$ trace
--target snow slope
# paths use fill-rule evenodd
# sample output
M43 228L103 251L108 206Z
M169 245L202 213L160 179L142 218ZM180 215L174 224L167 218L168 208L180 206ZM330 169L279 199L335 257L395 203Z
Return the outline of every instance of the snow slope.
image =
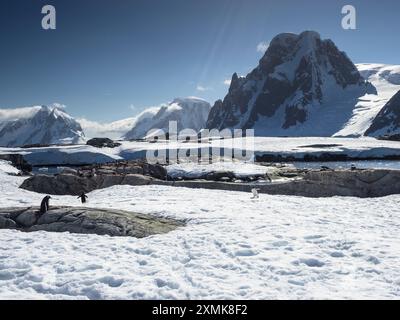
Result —
M63 110L62 106L57 105L51 106L38 106L29 108L13 109L6 109L0 110L0 146L8 146L12 147L36 144L64 144L79 143L84 140L84 135L81 126Z
M386 104L400 89L400 65L369 64L365 63L356 65L362 76L374 85L377 90L377 94L368 94L360 98L353 111L353 114L349 121L345 124L344 128L335 134L335 136L352 136L356 137L361 136L370 128L372 122L381 110Z
M201 190L156 186L143 186L139 187L119 186L90 193L88 207L110 207L184 219L188 219L188 225L168 234L139 239L62 233L25 233L9 230L0 230L0 299L400 299L400 240L399 236L400 218L398 211L399 195L378 199L361 199L349 198L309 199L296 197L260 195L260 200L250 200L251 194L211 190ZM0 172L1 206L27 206L39 203L43 196L16 188L22 178L9 176ZM51 203L59 205L80 205L74 197L58 196Z

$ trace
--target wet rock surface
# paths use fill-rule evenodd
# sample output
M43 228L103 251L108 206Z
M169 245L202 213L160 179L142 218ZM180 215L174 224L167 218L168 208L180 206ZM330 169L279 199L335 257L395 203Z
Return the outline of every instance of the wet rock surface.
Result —
M39 213L38 208L4 208L0 209L0 229L16 229L27 232L41 231L56 232L66 232L82 234L93 234L115 236L127 236L141 238L157 234L167 233L185 225L185 222L168 218L164 218L137 213L110 209L99 209L79 207L54 207L43 215Z

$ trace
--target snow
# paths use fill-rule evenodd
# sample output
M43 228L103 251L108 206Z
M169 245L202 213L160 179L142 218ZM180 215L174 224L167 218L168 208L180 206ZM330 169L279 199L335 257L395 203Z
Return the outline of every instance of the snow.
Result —
M400 217L397 213L400 196L394 196L378 199L334 198L322 199L261 195L259 199L250 200L252 194L212 190L177 188L162 186L117 186L89 193L89 207L116 208L189 220L187 226L167 234L141 239L45 232L27 233L10 230L0 230L0 299L398 299L400 295L400 244L399 237ZM1 207L26 206L39 203L43 196L16 188L23 178L0 173ZM64 205L80 205L73 196L56 196L51 204Z
M4 175L5 174L18 174L19 172L19 170L12 166L12 164L10 162L2 160L0 160L0 174Z

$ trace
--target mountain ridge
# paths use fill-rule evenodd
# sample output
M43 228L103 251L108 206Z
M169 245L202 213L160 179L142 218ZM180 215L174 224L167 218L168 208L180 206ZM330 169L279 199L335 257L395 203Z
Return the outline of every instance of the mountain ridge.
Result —
M313 31L306 31L298 35L286 33L278 35L272 40L268 49L259 62L258 66L245 77L240 77L233 75L230 88L224 100L218 100L213 107L207 121L207 129L245 129L254 128L256 135L265 136L332 136L341 129L343 125L351 116L350 106L355 105L359 98L368 93L376 93L374 86L363 78L355 66L344 52L340 51L331 40L322 40L319 34Z

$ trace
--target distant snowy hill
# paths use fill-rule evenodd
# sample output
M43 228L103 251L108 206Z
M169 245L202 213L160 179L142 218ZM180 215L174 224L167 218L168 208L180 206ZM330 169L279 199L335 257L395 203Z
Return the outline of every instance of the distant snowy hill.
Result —
M352 62L345 53L340 51L331 40L322 40L317 32L307 31L299 35L293 34L280 34L272 40L268 49L256 68L244 78L233 75L229 92L223 101L217 101L211 111L207 123L207 128L239 128L243 129L254 128L257 136L332 136L342 131L353 117L355 106L359 103L359 99L367 94L376 94L377 90L373 85L365 80ZM351 130L350 135L355 133Z
M187 98L178 98L166 105L152 108L146 110L137 116L132 126L132 129L124 135L124 139L135 139L144 138L151 129L161 129L167 132L170 121L176 121L178 125L178 131L188 128L197 131L204 129L211 106L209 103L199 98L191 97Z
M83 118L78 118L77 120L80 124L84 132L87 139L93 138L106 137L112 139L121 139L126 133L132 129L133 125L137 120L137 117L128 118L108 123L101 123L93 121Z
M80 124L71 117L57 104L52 106L38 106L26 108L12 109L0 109L0 146L12 147L36 144L62 144L79 143L84 140L84 135Z

